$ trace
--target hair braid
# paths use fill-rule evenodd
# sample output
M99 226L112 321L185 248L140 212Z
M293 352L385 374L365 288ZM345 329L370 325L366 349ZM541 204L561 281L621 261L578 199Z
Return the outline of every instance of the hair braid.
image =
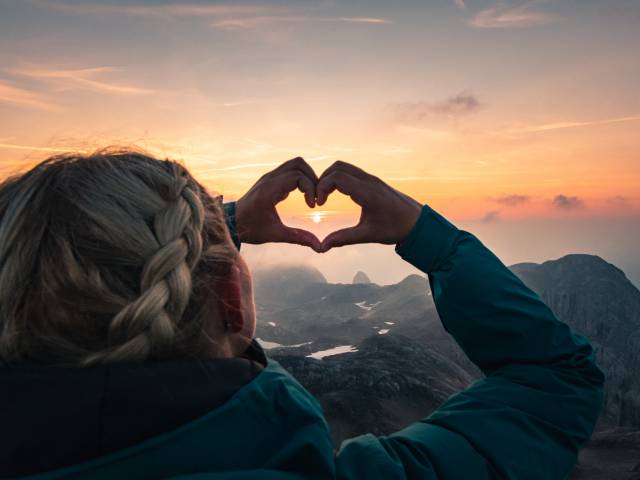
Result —
M25 173L0 182L0 359L9 362L32 362L37 364L86 366L98 363L178 358L208 358L220 349L216 339L206 334L208 325L219 320L216 306L221 300L212 289L215 279L227 277L238 255L227 230L220 197L212 197L181 164L170 160L159 160L136 150L104 149L89 155L65 154L49 158Z
M199 195L195 193L187 178L173 165L174 178L169 190L166 207L156 214L153 221L153 229L158 245L157 251L148 259L143 268L140 283L140 296L114 316L109 327L109 344L114 346L104 352L99 352L88 357L84 364L135 358L162 358L170 351L175 339L177 327L188 304L192 290L192 272L201 256L203 247L202 235L204 220L204 208Z

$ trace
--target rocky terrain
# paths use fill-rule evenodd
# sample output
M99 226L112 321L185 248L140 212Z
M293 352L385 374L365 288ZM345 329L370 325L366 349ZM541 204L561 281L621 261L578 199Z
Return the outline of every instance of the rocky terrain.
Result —
M452 394L464 388L472 381L472 377L454 362L433 350L423 346L421 342L397 335L389 336L369 336L357 346L357 351L328 356L320 360L279 349L273 352L274 358L304 384L322 404L332 428L332 433L336 444L347 438L369 432L380 435L396 431L400 425L406 425L425 416L425 411L432 411Z
M622 271L598 257L586 255L568 255L559 260L546 262L542 264L519 264L510 268L541 296L559 318L567 323L577 332L589 338L597 352L598 363L605 373L607 380L604 412L600 420L600 428L623 427L640 427L640 292L626 277Z
M571 476L571 480L640 480L640 431L632 428L619 428L598 432L594 434L590 443L581 450L578 463Z
M351 436L367 432L382 434L392 432L429 413L451 394L463 388L481 375L441 326L425 276L411 275L396 285L381 286L363 281L366 274L355 276L353 284L330 284L319 271L309 267L288 267L255 272L256 303L258 310L258 336L271 356L292 372L323 404L336 444ZM559 318L569 324L575 331L588 337L597 350L599 364L607 376L605 407L592 442L581 453L580 462L572 477L578 479L640 479L640 293L627 279L622 271L598 257L586 255L569 255L560 259L539 264L524 263L512 266L512 270L547 302Z

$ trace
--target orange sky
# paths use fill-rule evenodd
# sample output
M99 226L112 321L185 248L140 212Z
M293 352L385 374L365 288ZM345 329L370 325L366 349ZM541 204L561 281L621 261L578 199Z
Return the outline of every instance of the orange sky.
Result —
M166 1L113 2L38 0L19 2L0 0L0 176L15 172L55 152L99 147L109 144L136 144L160 155L183 159L206 184L230 199L239 197L260 175L282 161L301 154L320 172L338 158L355 163L457 221L499 225L511 222L637 222L640 217L640 58L638 54L640 8L624 0L607 2L510 1L367 2L347 4L336 2L173 3ZM301 196L295 194L280 209L287 221L324 231L357 219L357 210L347 200L336 198L322 209L330 211L319 226L311 223ZM626 259L639 255L630 241L621 246ZM570 249L570 243L557 248L558 254Z

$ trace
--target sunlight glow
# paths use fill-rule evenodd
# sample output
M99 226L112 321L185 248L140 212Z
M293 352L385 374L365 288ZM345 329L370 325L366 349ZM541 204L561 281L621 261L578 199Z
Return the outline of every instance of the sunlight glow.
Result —
M309 219L314 223L318 224L327 219L330 215L335 216L336 211L330 210L318 210L312 212L306 213L304 216Z

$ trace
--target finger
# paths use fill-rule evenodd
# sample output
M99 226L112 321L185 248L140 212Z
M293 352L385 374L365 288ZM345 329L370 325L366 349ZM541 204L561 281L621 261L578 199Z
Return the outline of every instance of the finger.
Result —
M297 157L285 162L275 169L272 173L279 174L287 172L293 170L299 170L306 174L315 184L319 180L317 175L310 165L301 157Z
M368 173L352 164L339 160L338 160L325 170L320 177L320 179L332 173L337 171L341 171L349 174L357 178L364 179L370 176Z
M278 242L282 242L306 246L311 247L314 251L319 252L321 251L321 242L314 234L305 230L286 226L283 223L276 233L273 241Z
M307 177L304 173L299 170L292 170L278 177L271 178L274 186L275 184L272 201L274 205L287 198L290 192L298 189L304 194L306 202L310 208L315 207L315 200L316 192L315 183Z
M326 176L321 178L316 187L316 201L318 205L323 205L326 201L329 194L336 190L351 197L356 203L361 204L363 191L361 180L347 173L339 171L336 171Z
M321 252L326 252L332 248L347 245L362 243L367 243L366 233L361 226L353 226L355 227L350 227L333 232L326 237L321 243Z

